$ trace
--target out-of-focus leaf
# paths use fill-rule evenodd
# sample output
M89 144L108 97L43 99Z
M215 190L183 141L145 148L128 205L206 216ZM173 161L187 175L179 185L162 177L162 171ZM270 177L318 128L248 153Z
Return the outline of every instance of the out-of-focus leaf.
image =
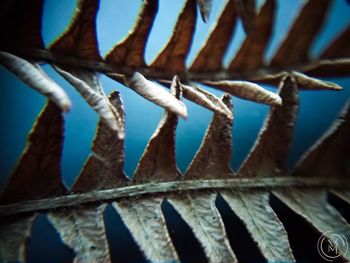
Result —
M292 72L293 76L299 88L299 89L312 90L340 90L343 88L336 84L336 83L319 80L311 77L309 77L304 74L297 72Z
M155 83L148 80L140 73L136 72L125 81L127 86L148 100L182 117L183 118L187 118L187 110L184 104L175 97L166 91L161 87Z
M0 260L3 262L25 262L25 248L26 240L30 237L32 224L37 214L30 214L28 215L24 215L18 216L0 217Z
M125 183L127 179L123 171L124 161L124 139L118 137L118 133L110 129L102 122L99 122L98 129L93 144L92 151L72 189L73 192L81 192L104 189L114 188ZM125 119L123 105L120 96L118 92L114 92L109 98L110 102L118 114L118 121L123 129L124 131Z
M25 83L31 87L44 95L49 99L56 103L63 111L68 111L71 106L71 102L69 98L63 89L50 78L46 75L44 71L37 65L33 63L10 53L0 51L0 63L19 78Z
M350 142L349 138L350 132L350 99L341 114L341 115L323 136L322 138L318 140L298 162L295 168L294 173L299 176L311 177L315 176L320 177L326 177L333 178L340 177L348 179L350 175L350 169L349 165L350 161Z
M234 96L239 97L243 99L250 100L259 103L271 105L275 106L277 105L281 105L282 101L280 97L276 94L265 89L254 83L245 81L203 81L203 84L210 86L228 93Z
M186 172L186 179L196 179L229 178L233 173L229 165L232 151L231 149L232 141L232 132L233 120L221 115L222 114L215 113L212 121L206 132L205 136L200 147ZM222 98L223 103L230 109L232 109L232 104L230 96L226 94Z
M340 58L350 57L350 26L348 26L321 54L321 59Z
M111 262L109 252L108 244L105 232L105 228L103 218L103 212L107 204L103 204L98 206L97 206L68 209L59 210L48 213L48 218L52 225L58 232L63 242L74 250L76 254L74 259L74 263L91 262L96 262L107 263Z
M236 15L233 1L228 1L225 8L222 13L209 37L205 42L191 66L190 69L192 71L212 71L219 70L222 66L222 60L228 45L230 41L233 34L236 23Z
M76 12L69 26L65 32L51 45L50 50L57 53L67 55L94 60L100 60L101 58L98 49L98 45L96 35L96 16L98 11L99 5L99 0L78 0L78 4L76 10Z
M43 0L35 0L29 1L14 0L10 1L2 1L0 20L0 34L1 38L0 47L1 50L21 51L36 48L43 48L44 46L41 31L42 22Z
M283 101L283 105L272 107L268 117L266 119L263 127L253 148L239 170L239 174L243 176L262 176L285 175L285 166L291 145L292 141L294 127L298 110L299 99L297 86L293 77L287 76L280 82L279 93Z
M274 16L275 10L276 5L275 0L267 0L254 22L252 32L248 34L240 49L228 68L228 70L232 72L252 70L256 69L264 64L264 53L268 43L271 37L274 20Z
M309 60L309 50L312 43L320 29L325 19L331 1L327 0L308 0L300 13L282 44L279 48L271 62L272 66L286 66L293 65L305 62Z
M8 203L41 198L59 195L65 193L66 191L61 179L61 161L63 141L63 117L58 107L51 102L48 102L30 133L26 147L16 168L2 194L1 199L1 203Z
M333 245L336 246L340 253L349 261L350 257L349 253L345 253L339 245L337 234L341 234L346 240L350 240L350 226L337 210L327 203L327 192L320 190L311 190L294 188L292 189L275 190L274 193L279 199L295 212L301 216L315 228L320 234L325 236L332 241Z
M257 244L262 254L268 262L295 262L290 246L287 233L277 216L269 204L269 193L265 191L254 190L245 192L241 191L224 190L220 192L232 210L243 222Z
M215 205L216 193L209 191L207 192L195 192L191 193L189 192L174 196L168 197L168 201L176 210L190 227L204 249L206 255L210 262L238 262L230 246L220 214Z
M180 72L185 70L185 60L188 54L192 41L195 29L196 19L197 14L195 1L191 0L186 0L186 3L181 13L178 18L176 25L174 29L173 34L169 41L160 53L152 63L151 67L159 69L167 70L169 72Z
M145 0L143 6L142 10L140 13L137 21L134 27L127 37L115 46L107 55L105 60L110 63L117 64L121 64L126 66L137 67L143 66L146 64L144 59L144 55L146 43L153 25L154 20L158 9L158 0Z
M133 237L149 261L154 262L180 262L180 261L170 238L161 209L162 198L141 198L139 199L132 199L113 203L114 208L117 210L127 228L129 229Z
M310 68L310 67L304 70L303 73L309 76L320 77L347 77L349 76L350 68L350 59L348 58L343 58L345 59L331 60L324 60L320 63Z
M200 10L201 16L204 22L207 22L209 18L209 16L211 12L212 4L212 0L197 0L197 5L198 5Z
M256 5L255 0L231 0L235 2L237 12L240 17L242 21L243 27L245 31L248 35L252 32L253 28L253 24L256 16L256 11L255 13Z
M349 204L350 204L350 191L344 190L333 190L332 193L336 195L340 198L342 199Z
M150 182L169 181L179 179L181 175L176 165L175 146L175 132L178 121L178 117L173 113L166 111L155 132L148 143L135 171L133 179L136 183ZM175 76L171 88L174 98L181 98L181 84L177 76Z

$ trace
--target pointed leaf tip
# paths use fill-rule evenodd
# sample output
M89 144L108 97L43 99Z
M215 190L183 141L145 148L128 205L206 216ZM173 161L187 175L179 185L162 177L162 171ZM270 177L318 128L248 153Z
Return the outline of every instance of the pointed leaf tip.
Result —
M180 15L179 16L171 38L159 54L152 63L151 67L165 70L173 72L181 72L186 69L185 62L187 56L191 46L194 34L196 23L197 12L196 5L194 0L187 0Z
M101 60L101 57L99 53L97 37L96 30L96 21L97 13L99 8L100 0L79 0L77 6L76 11L70 25L64 33L50 46L50 50L59 53L67 55L95 60Z
M332 1L326 0L310 0L305 2L305 4L293 24L287 35L275 54L271 62L272 66L286 66L295 65L309 61L309 50L314 40L321 28L327 14L328 8Z
M124 166L124 137L120 138L119 133L110 129L104 122L100 121L98 127L91 151L91 153L75 183L72 189L73 192L84 192L96 190L113 188L124 184L127 180L123 170ZM120 128L124 135L125 117L123 103L119 94L119 92L113 92L109 97L110 105L115 108L115 110L118 115L118 121Z
M247 71L254 70L260 67L264 64L264 53L269 42L271 38L273 31L274 18L276 5L275 0L267 0L261 9L258 15L253 22L253 27L252 32L248 34L237 54L229 65L228 70L231 72L243 72Z
M297 72L293 71L292 73L300 89L311 90L333 90L337 91L342 90L342 87L336 84L337 83L323 81L321 80L306 76L307 75Z
M147 80L141 73L135 72L132 76L126 79L126 85L133 90L142 96L146 99L176 114L185 119L187 118L187 109L184 103L175 98L172 94L169 93L160 86L151 81Z
M253 28L253 24L256 16L256 5L255 0L232 0L235 1L236 9L242 21L242 23L244 30L248 35L252 32Z
M260 131L259 135L251 151L239 170L239 174L242 176L265 176L285 175L286 163L292 141L294 128L299 105L299 100L298 89L294 79L292 76L286 75L281 79L279 86L279 94L283 100L283 106L271 107L269 114L265 120L263 127Z
M214 116L205 134L200 147L185 173L185 178L192 180L195 179L210 179L229 178L233 173L229 165L232 151L232 134L233 120L226 117L219 113L215 112ZM231 110L233 108L231 96L227 94L224 94L221 99L224 104Z
M199 7L202 19L205 22L207 22L209 18L212 6L212 0L197 0L197 4Z
M121 64L126 66L135 67L140 67L145 65L144 54L147 40L151 31L154 21L156 15L158 10L158 0L145 0L142 9L135 24L133 28L126 38L116 45L107 55L105 59L107 62L115 64Z
M207 85L218 89L226 92L234 96L240 97L240 98L253 101L259 103L265 104L273 106L278 106L282 105L282 101L281 97L277 94L269 91L254 83L245 81L206 81L202 83Z
M349 138L350 130L350 100L349 98L339 116L321 138L314 143L300 159L297 163L293 173L299 176L310 177L318 176L317 177L347 178L348 179L350 175L349 162L350 164L350 142Z
M228 1L214 28L211 32L208 38L204 43L195 59L190 67L190 71L214 71L218 70L222 68L222 61L233 34L236 24L236 14L234 5L233 1Z

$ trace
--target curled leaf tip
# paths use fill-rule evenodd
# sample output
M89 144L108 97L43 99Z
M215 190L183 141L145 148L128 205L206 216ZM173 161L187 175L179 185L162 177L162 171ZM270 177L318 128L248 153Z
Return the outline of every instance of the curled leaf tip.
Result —
M292 73L300 89L309 90L330 90L337 91L342 90L342 87L338 85L335 83L321 80L313 78L299 72L297 72L293 71Z
M208 22L212 6L212 0L197 0L197 4L199 7L202 19L205 23Z
M132 76L126 79L125 84L130 88L142 96L146 99L176 114L185 119L187 118L187 109L184 103L179 100L173 95L166 91L160 86L153 82L148 80L139 72L135 72Z
M29 86L42 94L55 103L62 111L66 112L71 109L71 102L68 96L62 87L55 82L43 71L39 65L31 62L18 56L4 51L0 51L0 64L2 65Z
M181 81L180 83L180 79L176 74L173 78L170 90L171 90L171 92L177 99L181 99L183 91L182 90Z
M281 97L277 94L269 91L254 83L245 81L206 81L202 83L207 85L218 89L228 93L231 95L244 99L252 101L259 103L275 106L282 105L282 101Z

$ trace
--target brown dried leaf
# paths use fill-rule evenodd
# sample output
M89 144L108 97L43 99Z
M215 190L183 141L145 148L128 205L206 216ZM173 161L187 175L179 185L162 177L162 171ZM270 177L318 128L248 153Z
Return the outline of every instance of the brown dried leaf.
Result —
M204 22L206 22L208 21L212 6L212 0L197 0L197 5L198 5L200 10L201 16Z
M64 111L70 110L71 106L71 102L68 96L63 89L50 78L45 73L40 67L40 66L10 53L0 51L0 62L3 66L14 74L25 83L29 86L36 90L54 102Z
M38 118L29 136L26 147L16 168L2 194L0 203L9 203L60 195L66 192L66 190L61 179L61 160L63 141L63 117L60 110L52 102L48 102Z
M222 66L222 60L228 45L230 41L233 34L236 22L236 16L233 1L228 1L226 6L221 15L209 37L205 42L191 66L189 71L214 71L219 70Z
M109 254L108 242L106 237L103 216L103 212L107 204L103 204L98 206L85 207L77 209L75 208L55 211L48 213L48 219L53 226L58 232L63 242L75 251L75 256L74 263L91 262L96 262L107 263L111 262Z
M220 114L215 113L212 121L206 132L201 145L185 174L185 178L190 180L197 179L210 179L227 178L231 177L233 173L229 165L232 151L232 132L233 120L225 117ZM226 94L222 98L223 103L230 109L232 109L232 102L230 96Z
M64 33L51 45L50 50L65 55L94 60L100 60L101 58L99 53L97 40L96 35L96 18L99 6L99 0L79 0L75 14L70 25Z
M22 1L19 0L15 1L7 1L4 7L2 2L1 11L2 13L0 17L0 37L1 35L0 49L5 50L20 51L24 49L39 48L43 48L44 45L41 33L43 5L43 0Z
M124 40L117 44L107 55L105 59L108 63L118 64L126 66L135 67L140 67L145 65L144 55L146 43L153 25L154 20L158 10L158 0L146 0L144 2L142 10L139 15L134 27Z
M29 215L20 215L5 217L0 217L0 260L3 260L3 262L25 262L25 248L26 240L30 237L32 224L36 216L34 213Z
M114 188L123 184L127 181L127 179L123 171L124 163L124 139L119 138L118 133L110 129L102 122L99 122L98 129L93 144L92 151L72 189L73 192L83 192L103 189ZM122 102L118 92L114 92L109 98L110 102L118 114L120 127L125 127L125 116Z
M326 60L319 64L309 68L304 71L304 74L309 75L307 76L322 77L347 77L349 76L350 68L350 59L344 58L346 59L330 60Z
M349 26L323 51L320 57L321 59L340 58L350 57L350 26Z
M326 16L331 1L327 0L308 0L300 13L282 44L279 48L271 62L272 66L286 66L293 65L305 62L309 60L309 50L312 43L317 34L321 28Z
M193 83L189 84L191 85L185 85L183 84L181 85L183 93L183 97L197 104L214 112L222 115L228 117L226 118L232 119L233 117L231 110L217 97L213 94L197 86ZM167 88L169 85L170 81L166 81L162 80L158 82L164 84Z
M178 120L177 115L166 111L158 126L158 127L149 141L135 171L133 179L136 183L152 182L169 181L179 179L181 175L176 165L175 146L175 133ZM181 84L177 76L175 76L171 88L175 98L181 98Z
M276 5L275 0L267 0L253 23L253 27L252 32L248 35L237 54L227 69L231 72L254 70L258 68L263 65L264 53L268 43L271 37L274 20L274 16Z
M334 233L340 234L344 236L346 241L350 239L350 226L337 210L327 203L327 195L326 191L318 190L310 190L294 188L289 190L275 190L274 193L279 199L295 212L301 216L315 228L320 234L325 236L332 241L333 245L338 246L338 241L336 236ZM342 255L348 260L350 260L350 255L347 253ZM339 251L343 251L341 247L338 247Z
M309 77L304 74L297 72L293 71L292 73L294 78L296 81L299 89L312 90L342 90L342 87L332 82L328 82Z
M170 238L161 209L162 198L139 198L116 202L113 203L114 208L117 210L127 228L129 229L133 237L149 261L154 262L180 262L180 261Z
M214 112L222 115L226 117L226 118L233 119L233 115L231 109L226 106L222 101L222 100L206 90L192 84L190 85L192 86L186 85L182 85L183 93L184 98L185 98Z
M350 101L349 99L346 105L340 116L324 135L301 157L296 166L294 172L296 175L310 177L311 176L335 178L336 177L349 178L350 174L349 164L350 162L350 142L349 138L350 130Z
M279 95L276 94L265 89L254 83L245 81L204 81L203 84L210 86L228 93L234 96L244 99L253 101L259 103L266 104L274 106L283 104Z
M264 176L285 175L285 165L292 141L294 127L298 110L299 100L298 90L293 77L287 76L280 82L279 93L283 101L283 106L276 106L271 108L269 115L266 119L263 127L261 130L257 140L251 151L239 170L239 175L244 176Z
M174 113L186 119L187 117L187 110L185 105L175 97L166 91L161 87L153 82L146 79L141 73L136 72L124 82L127 86L139 94L146 99L164 108L169 111Z
M238 14L242 21L243 27L245 31L248 35L252 32L253 28L253 24L256 16L256 11L255 13L256 5L255 0L233 0L235 3Z
M159 69L167 70L169 72L180 72L185 70L185 61L189 51L192 41L194 33L196 22L196 17L197 15L195 1L191 0L186 0L186 3L180 15L179 16L171 38L169 41L154 61L152 62L151 67Z
M190 227L204 249L206 255L210 262L238 262L230 246L220 214L215 206L216 192L206 192L194 192L193 193L187 192L180 195L175 195L168 197L168 201L176 210Z
M282 224L275 213L269 205L269 193L264 191L254 190L248 192L234 191L225 190L227 191L221 191L220 193L229 205L233 212L240 218L247 228L247 229L257 244L262 254L268 262L295 262L290 246L287 233Z
M99 114L102 120L109 128L113 130L118 131L119 138L124 138L124 127L121 127L118 121L119 117L113 106L110 104L108 99L103 90L97 74L91 71L80 68L70 67L65 67L53 66L55 70L75 88L92 108L94 110Z

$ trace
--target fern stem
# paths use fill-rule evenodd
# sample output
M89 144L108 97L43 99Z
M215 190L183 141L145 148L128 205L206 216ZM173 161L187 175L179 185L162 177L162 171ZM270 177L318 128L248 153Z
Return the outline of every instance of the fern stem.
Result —
M4 216L30 212L37 212L50 210L60 208L73 207L91 203L109 202L119 199L134 197L147 194L166 194L174 192L179 192L191 190L204 190L211 189L216 190L220 189L247 190L252 188L273 189L288 187L301 187L331 189L349 189L350 185L341 179L288 177L270 177L266 178L242 178L226 179L173 181L169 182L140 184L104 190L93 191L77 194L74 193L50 198L26 201L9 204L0 205L0 216Z
M329 76L321 70L321 74L317 71L319 69L331 67L338 68L339 65L350 67L350 59L329 59L309 61L299 65L295 65L288 67L275 67L267 65L256 70L245 72L230 72L224 69L212 72L196 72L190 71L176 72L172 72L166 69L163 70L149 67L148 65L136 68L122 65L114 65L101 61L91 60L58 54L45 49L32 49L18 52L19 56L43 63L48 63L58 65L74 66L88 69L99 72L116 74L122 76L127 75L131 75L136 71L138 71L148 79L161 80L159 79L171 80L175 74L180 76L181 80L204 81L209 80L213 81L226 80L237 80L241 79L252 80L263 78L267 75L277 75L285 71L294 71L303 72L307 71L317 76L325 74ZM341 71L339 72L332 72L330 76L348 76L349 74Z

